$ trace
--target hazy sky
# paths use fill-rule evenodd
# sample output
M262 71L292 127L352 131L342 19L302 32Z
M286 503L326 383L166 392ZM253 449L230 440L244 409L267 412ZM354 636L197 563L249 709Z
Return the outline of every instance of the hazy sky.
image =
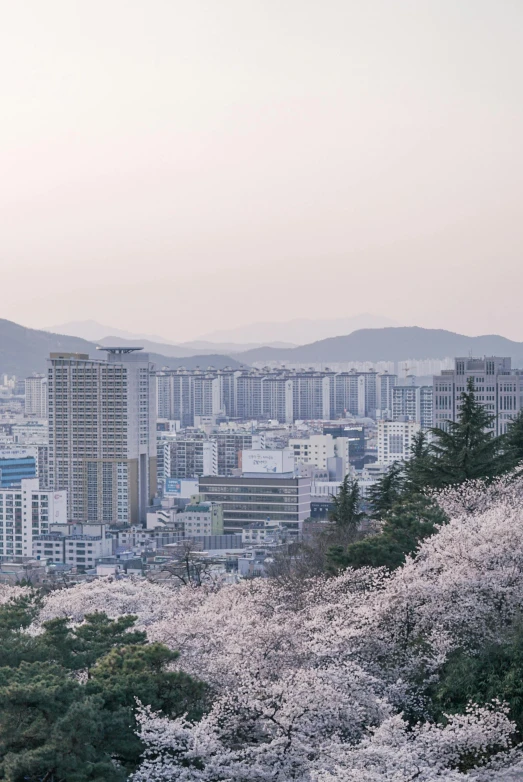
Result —
M523 2L517 0L174 0L26 0L3 4L0 34L0 253L2 273L2 316L35 327L91 318L134 331L160 333L175 341L254 321L377 313L409 324L450 328L469 334L497 332L523 340L523 46Z

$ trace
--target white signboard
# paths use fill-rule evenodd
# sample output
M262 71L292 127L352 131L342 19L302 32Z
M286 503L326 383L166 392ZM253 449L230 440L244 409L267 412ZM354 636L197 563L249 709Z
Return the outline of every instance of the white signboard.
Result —
M242 450L242 473L261 473L266 474L285 473L294 472L294 459L293 452L289 449L274 450L266 449L257 450Z

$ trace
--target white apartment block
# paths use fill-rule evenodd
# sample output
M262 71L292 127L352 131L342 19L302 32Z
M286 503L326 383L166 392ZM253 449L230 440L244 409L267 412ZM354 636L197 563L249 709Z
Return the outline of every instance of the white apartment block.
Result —
M414 421L379 421L377 433L378 464L390 465L395 462L404 461L408 460L411 455L411 450L414 436L421 430L420 424Z
M342 459L342 467L344 476L348 473L350 468L349 457L349 438L345 437L334 438L330 433L325 435L311 435L310 437L301 439L292 437L289 441L289 447L292 449L296 463L309 464L313 465L318 468L328 470L328 459L339 457Z
M494 417L492 430L498 435L505 433L510 422L522 408L523 390L523 375L512 370L510 357L495 357L473 358L461 357L455 359L455 366L453 370L445 370L433 379L434 397L434 427L445 428L446 421L457 421L459 413L461 394L466 391L469 379L473 380L476 399Z
M43 375L36 375L25 379L25 395L24 412L25 416L30 416L41 419L47 418L47 378Z
M134 523L145 522L147 508L151 503L156 491L156 384L148 354L139 353L140 348L103 348L108 354L107 360L91 359L86 354L52 353L49 361L48 380L49 420L49 485L56 490L68 489L69 519L73 521Z
M33 556L38 560L46 560L56 563L61 563L77 567L93 568L98 559L112 555L112 537L106 534L107 524L92 524L71 523L64 525L52 525L47 533L43 533L33 537Z
M212 502L196 502L187 505L182 513L178 513L174 518L176 525L183 525L183 534L187 537L200 536L223 535L223 508L221 504Z
M0 490L0 561L10 560L14 557L31 557L33 553L33 542L34 536L47 533L51 524L67 524L67 492L41 491L37 478L21 480L21 488Z
M395 421L406 420L411 420L420 423L422 429L430 429L433 425L433 386L426 386L404 385L395 387L392 392L392 414L390 418Z

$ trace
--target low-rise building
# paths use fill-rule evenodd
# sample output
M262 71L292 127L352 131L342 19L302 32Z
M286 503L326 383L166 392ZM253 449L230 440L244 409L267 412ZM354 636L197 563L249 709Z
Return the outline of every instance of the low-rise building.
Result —
M76 567L93 568L100 558L107 557L112 554L112 538L107 531L107 525L103 523L89 523L73 522L65 525L61 524L51 525L48 533L39 535L33 536L33 555L38 560L46 560L56 563L62 563Z

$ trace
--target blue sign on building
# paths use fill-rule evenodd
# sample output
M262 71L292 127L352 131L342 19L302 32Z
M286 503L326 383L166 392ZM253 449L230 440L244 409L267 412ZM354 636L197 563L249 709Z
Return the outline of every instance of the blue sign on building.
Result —
M174 494L181 495L181 480L174 478L166 478L165 481L165 490L164 490L166 494Z

